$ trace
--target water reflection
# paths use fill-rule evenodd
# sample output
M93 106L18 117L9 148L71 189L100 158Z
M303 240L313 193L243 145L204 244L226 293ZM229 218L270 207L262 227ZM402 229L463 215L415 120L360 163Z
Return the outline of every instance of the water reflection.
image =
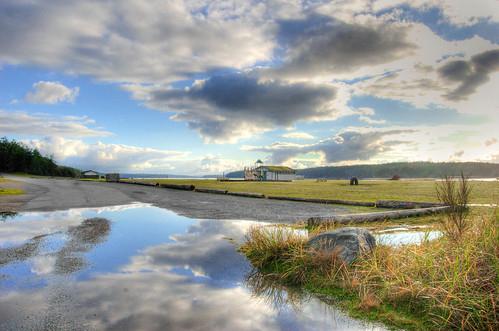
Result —
M244 258L236 252L232 243L226 239L241 240L246 230L256 222L235 221L194 220L182 217L163 209L147 206L135 206L135 208L78 210L51 213L21 214L11 221L0 224L0 244L3 250L15 249L27 252L0 265L0 293L0 329L71 330L83 329L112 330L312 330L363 330L380 328L353 320L317 299L258 278ZM24 228L32 236L25 239ZM26 224L31 224L34 228L26 228Z
M264 300L266 304L272 306L276 309L281 310L285 307L288 306L298 311L301 303L310 298L308 294L299 288L289 287L283 285L281 281L275 276L271 274L263 274L256 269L254 269L246 275L245 283L251 291L253 295L260 299Z
M0 211L0 221L5 221L9 218L11 218L17 215L17 213L12 211Z
M96 218L85 219L80 225L69 228L68 232L69 238L64 246L56 253L55 266L55 271L58 273L71 273L79 270L86 265L85 259L81 254L89 251L97 244L105 240L110 231L110 223L108 219L95 217Z

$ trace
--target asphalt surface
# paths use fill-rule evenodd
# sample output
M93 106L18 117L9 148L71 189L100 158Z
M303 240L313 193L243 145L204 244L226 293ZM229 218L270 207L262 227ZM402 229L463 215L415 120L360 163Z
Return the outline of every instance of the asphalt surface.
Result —
M291 222L319 216L331 216L337 214L345 214L353 211L346 206L342 206L251 198L176 190L170 189L113 183L81 181L70 179L42 178L35 178L4 175L8 179L15 180L17 186L25 190L26 194L15 196L0 196L0 210L31 211L49 211L76 208L98 207L128 204L134 202L149 203L159 207L165 208L187 217L203 219L237 219L282 222Z

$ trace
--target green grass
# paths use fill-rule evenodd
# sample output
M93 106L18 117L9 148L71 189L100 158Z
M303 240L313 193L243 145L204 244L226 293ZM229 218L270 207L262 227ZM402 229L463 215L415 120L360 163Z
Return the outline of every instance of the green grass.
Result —
M297 234L287 227L255 227L250 229L240 250L263 275L285 285L298 286L316 294L324 296L354 317L383 322L390 327L410 330L435 329L495 330L499 329L499 214L490 214L490 209L487 214L469 216L470 226L458 242L445 235L437 241L425 240L419 244L394 247L379 244L372 254L364 255L351 265L345 265L329 254L308 249L305 245L307 238ZM447 217L442 215L442 221Z
M182 184L191 184L197 187L223 189L234 192L251 192L269 195L310 198L337 199L373 202L377 200L400 200L437 202L434 180L409 180L393 181L385 180L361 181L359 186L350 186L348 180L330 180L326 182L317 182L313 180L302 180L290 182L237 182L209 180L177 179L143 179L144 182L152 182ZM490 182L470 182L473 187L473 195L470 203L499 203L499 182Z
M106 182L106 180L101 178L98 179L94 178L80 178L77 180L81 181L85 181L98 182Z
M18 195L26 193L24 191L20 189L8 188L0 188L0 195Z
M0 195L18 195L26 193L21 189L4 187L0 187ZM0 178L0 183L6 183L11 182L11 181L5 178L1 177Z

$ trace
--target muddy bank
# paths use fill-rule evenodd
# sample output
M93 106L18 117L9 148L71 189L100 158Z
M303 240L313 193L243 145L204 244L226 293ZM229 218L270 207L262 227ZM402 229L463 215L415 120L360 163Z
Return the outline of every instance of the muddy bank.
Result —
M44 211L61 210L71 208L97 207L140 202L148 203L171 210L181 215L194 218L213 219L240 219L284 222L301 220L305 220L311 217L324 217L353 212L348 206L329 205L290 201L284 201L264 199L249 199L243 197L176 190L145 186L79 181L68 179L37 178L6 176L8 178L18 181L27 194L17 196L15 211ZM1 197L0 208L8 203Z

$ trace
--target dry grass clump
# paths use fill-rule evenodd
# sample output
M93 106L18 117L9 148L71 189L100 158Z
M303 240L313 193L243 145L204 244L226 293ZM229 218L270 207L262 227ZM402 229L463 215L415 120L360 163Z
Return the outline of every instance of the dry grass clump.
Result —
M416 314L420 314L433 323L435 328L475 330L499 330L499 240L498 221L497 216L473 220L474 224L462 235L459 244L446 236L439 240L425 241L418 245L410 245L395 248L380 246L370 258L360 260L350 269L352 277L358 280L357 291L375 293L382 301Z
M470 227L470 223L467 218L468 214L468 206L470 199L472 188L470 183L462 172L460 178L457 180L448 176L444 177L442 181L436 185L436 194L439 201L445 205L449 206L450 210L442 221L442 227L448 238L455 241L459 241L461 237L466 231Z
M454 236L455 232L447 232L438 240L424 240L420 243L395 247L379 245L371 255L365 256L350 265L340 264L334 256L306 250L306 238L286 227L268 228L252 228L240 249L256 267L264 273L271 273L285 283L300 285L315 292L336 294L338 289L353 296L344 296L352 303L346 308L355 313L363 312L392 325L407 328L457 329L472 330L499 330L499 214L466 220L466 229L459 234L459 241ZM401 319L409 322L400 324Z

